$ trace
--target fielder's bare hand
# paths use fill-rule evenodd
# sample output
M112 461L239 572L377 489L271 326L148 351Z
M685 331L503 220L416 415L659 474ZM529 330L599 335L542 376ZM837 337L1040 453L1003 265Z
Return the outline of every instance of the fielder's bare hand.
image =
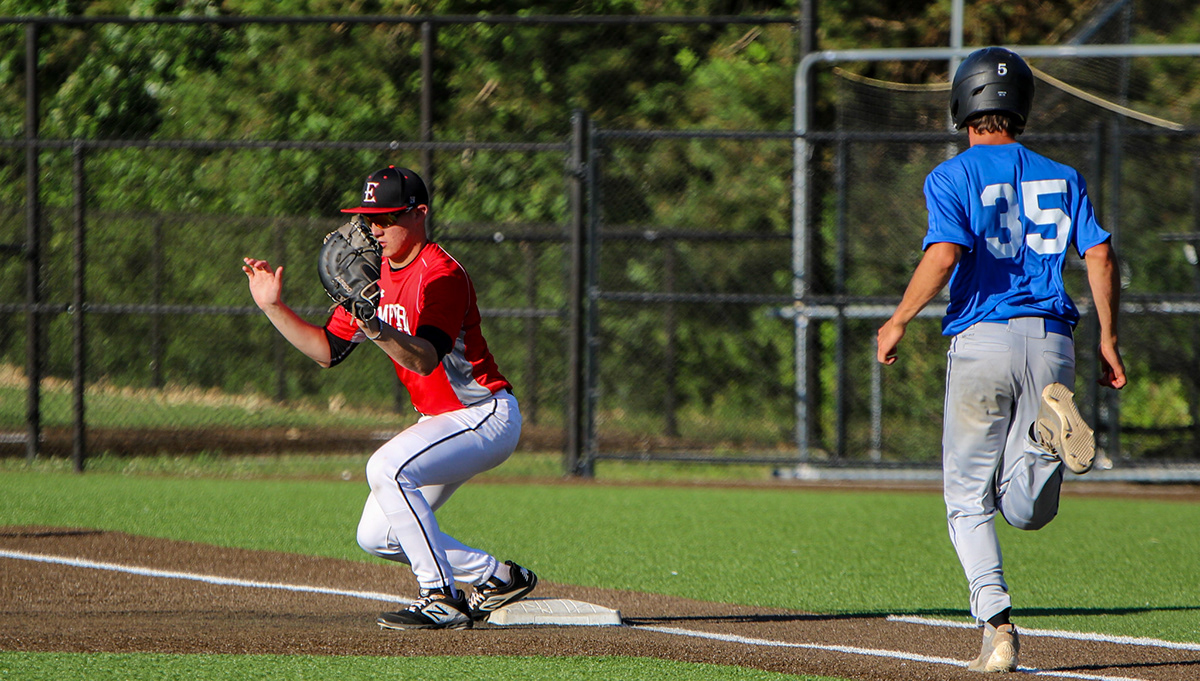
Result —
M283 265L272 271L268 261L246 257L242 268L248 277L251 294L257 306L264 310L280 304L282 293L282 279Z

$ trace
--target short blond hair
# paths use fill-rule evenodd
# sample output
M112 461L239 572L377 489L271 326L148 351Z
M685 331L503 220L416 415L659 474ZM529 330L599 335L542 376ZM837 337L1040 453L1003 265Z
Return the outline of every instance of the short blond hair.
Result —
M978 115L968 120L966 125L972 128L978 133L992 133L1007 132L1014 136L1024 133L1025 123L1013 116L999 112L991 112Z

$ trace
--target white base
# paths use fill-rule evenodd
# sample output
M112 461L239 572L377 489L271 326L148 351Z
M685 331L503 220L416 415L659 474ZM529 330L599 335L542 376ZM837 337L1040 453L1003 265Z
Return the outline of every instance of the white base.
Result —
M487 621L491 624L500 626L521 625L565 625L610 626L622 624L619 611L589 603L567 599L535 598L520 601L502 608L491 614Z

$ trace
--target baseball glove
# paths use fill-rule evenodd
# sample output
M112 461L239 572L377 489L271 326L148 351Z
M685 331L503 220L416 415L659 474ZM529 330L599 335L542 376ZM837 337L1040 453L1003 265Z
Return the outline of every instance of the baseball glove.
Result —
M325 237L318 256L318 273L325 290L334 302L330 310L340 305L355 317L363 321L368 321L375 317L380 297L379 281L382 249L371 232L371 228L360 215L354 215L350 221Z

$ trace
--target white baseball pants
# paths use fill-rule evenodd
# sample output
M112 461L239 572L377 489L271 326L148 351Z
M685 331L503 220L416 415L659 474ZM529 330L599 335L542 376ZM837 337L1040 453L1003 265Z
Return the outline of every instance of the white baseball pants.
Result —
M496 567L496 558L487 552L467 546L440 530L434 513L465 481L504 462L514 451L520 435L522 420L516 398L506 389L470 407L422 419L387 442L374 453L366 465L366 477L371 489L357 531L358 544L366 551L383 558L409 564L422 589L437 589L459 581L479 585L491 577Z
M1053 381L1073 387L1075 362L1073 340L1069 336L1046 332L1042 318L1017 318L1005 323L978 323L952 338L948 359L943 441L944 492L950 537L969 582L971 613L982 622L1011 606L994 521L997 509L1011 526L1034 531L1049 523L1057 514L1063 473L1061 461L1029 440L1028 432L1039 413L1041 390Z

